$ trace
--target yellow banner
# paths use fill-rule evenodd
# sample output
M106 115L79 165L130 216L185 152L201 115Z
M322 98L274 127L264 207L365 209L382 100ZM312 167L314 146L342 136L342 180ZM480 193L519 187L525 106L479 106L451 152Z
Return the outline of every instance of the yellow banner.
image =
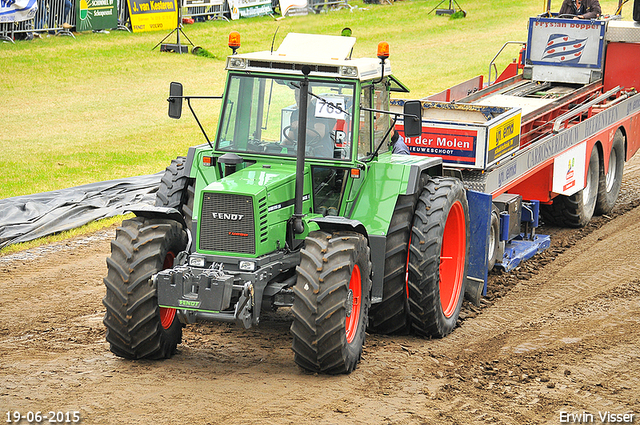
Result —
M176 0L130 0L128 1L132 27L133 32L140 32L164 30L168 30L175 29L178 25L177 21L178 17L176 5Z
M506 154L519 147L521 124L521 115L520 113L515 116L489 129L488 152L488 163Z

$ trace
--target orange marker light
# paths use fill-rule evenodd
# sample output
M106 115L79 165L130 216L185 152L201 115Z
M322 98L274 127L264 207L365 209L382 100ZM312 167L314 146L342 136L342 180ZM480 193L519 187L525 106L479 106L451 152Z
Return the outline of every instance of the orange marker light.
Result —
M377 53L377 57L383 61L389 58L389 44L386 42L381 42L378 44Z
M356 168L354 170L352 167L351 172L351 178L355 179L359 179L360 177L360 170Z
M240 40L240 36L239 32L235 31L233 31L229 34L229 38L228 45L232 50L235 55L236 51L240 46L241 45Z

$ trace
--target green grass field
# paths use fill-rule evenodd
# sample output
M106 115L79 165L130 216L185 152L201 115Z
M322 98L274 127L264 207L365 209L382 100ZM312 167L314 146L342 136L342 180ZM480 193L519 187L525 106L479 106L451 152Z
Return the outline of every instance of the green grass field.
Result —
M192 41L215 55L214 59L190 55L170 54L151 49L165 36L166 32L139 33L113 32L106 34L81 33L76 38L56 37L0 45L0 102L0 162L5 165L0 177L0 198L53 190L87 183L162 171L175 156L186 154L188 147L205 141L187 110L179 122L166 116L169 82L178 81L185 85L185 94L220 95L225 79L224 63L228 53L227 38L230 31L238 30L242 37L241 52L269 50L276 29L275 48L289 31L338 35L343 27L349 26L357 39L353 57L375 56L378 41L387 41L390 45L392 67L395 75L411 89L411 97L423 97L480 74L487 76L489 62L505 41L525 41L527 18L542 13L545 1L484 0L460 0L459 4L467 11L467 18L454 20L428 13L440 0L403 0L390 5L367 5L358 0L349 2L358 9L273 20L270 16L230 22L214 21L185 26L184 31ZM212 138L220 102L207 100L192 102ZM600 0L604 13L614 13L619 0ZM514 45L498 64L499 71L518 54ZM632 3L628 3L623 12L624 19L631 19ZM554 0L551 7L557 11L562 0Z

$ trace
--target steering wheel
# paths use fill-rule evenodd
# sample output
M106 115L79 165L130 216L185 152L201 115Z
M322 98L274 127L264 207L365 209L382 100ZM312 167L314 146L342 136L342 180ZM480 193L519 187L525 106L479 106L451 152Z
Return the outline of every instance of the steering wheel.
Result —
M308 139L307 142L309 145L313 145L317 144L321 141L322 137L319 132L312 128L308 127L307 128L306 132L311 133L311 138ZM282 133L285 139L293 145L297 144L297 140L293 139L289 134L292 126L290 125L283 129Z
M570 14L564 14L556 16L559 18L575 18L579 16L580 15Z

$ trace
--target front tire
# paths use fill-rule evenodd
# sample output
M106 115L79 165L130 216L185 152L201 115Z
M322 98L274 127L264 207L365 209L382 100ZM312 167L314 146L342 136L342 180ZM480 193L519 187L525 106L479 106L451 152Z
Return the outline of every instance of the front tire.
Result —
M188 176L186 169L186 157L179 156L171 162L165 171L162 178L156 195L155 206L167 207L174 208L182 213L188 228L191 231L194 199L194 191L195 181Z
M411 323L412 329L420 336L443 337L452 332L457 323L463 300L468 262L469 232L469 220L468 203L463 185L457 178L432 178L425 186L418 200L413 225L409 257L409 294Z
M150 281L151 276L162 270L173 266L173 260L177 254L185 249L187 244L187 236L181 224L170 219L148 219L137 217L123 222L116 232L116 239L111 242L111 257L107 259L108 274L104 281L106 292L103 302L106 312L103 322L107 328L106 337L112 352L118 356L130 359L154 359L169 358L175 353L177 344L181 341L182 326L177 317L174 309L159 308L157 300L157 288Z
M382 334L389 334L400 333L408 329L408 311L407 286L407 263L412 221L415 205L415 196L399 196L390 222L386 245L382 303L372 304L369 314L369 327L370 331Z
M305 248L301 250L301 261L297 269L298 278L294 290L295 297L292 310L294 319L291 328L296 363L303 368L313 372L332 374L349 373L355 369L362 353L370 304L371 276L370 250L365 237L355 232L343 231L329 233L322 231L313 231L305 240Z
M614 137L609 158L608 169L608 173L605 174L604 165L604 161L600 166L598 184L598 190L595 211L596 215L608 214L612 211L619 194L621 186L624 167L625 156L624 147L624 137L621 131L617 130Z

